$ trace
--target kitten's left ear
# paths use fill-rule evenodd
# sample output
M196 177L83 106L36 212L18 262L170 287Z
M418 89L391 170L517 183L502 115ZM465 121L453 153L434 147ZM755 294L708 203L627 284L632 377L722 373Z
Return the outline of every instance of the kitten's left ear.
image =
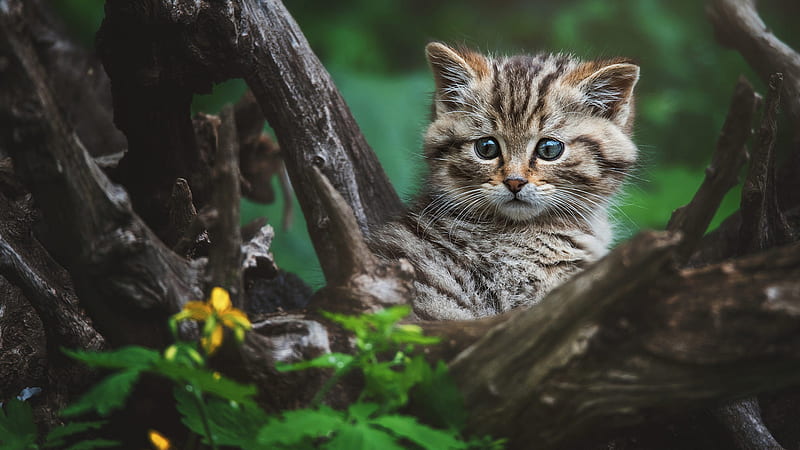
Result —
M626 131L630 131L633 120L633 90L639 78L640 66L627 62L615 62L608 64L600 64L593 62L578 68L575 72L587 74L578 84L578 88L585 94L585 103L592 109L594 113L609 119Z

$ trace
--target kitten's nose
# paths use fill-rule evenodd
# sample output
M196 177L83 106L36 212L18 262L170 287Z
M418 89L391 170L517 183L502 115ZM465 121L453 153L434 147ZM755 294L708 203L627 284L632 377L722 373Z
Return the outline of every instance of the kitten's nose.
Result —
M504 183L511 192L515 194L520 192L525 184L529 183L527 180L521 177L509 177L504 180Z

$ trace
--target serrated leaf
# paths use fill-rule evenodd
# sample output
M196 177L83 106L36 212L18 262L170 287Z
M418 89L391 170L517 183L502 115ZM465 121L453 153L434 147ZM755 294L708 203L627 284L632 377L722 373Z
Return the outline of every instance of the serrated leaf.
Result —
M33 413L30 405L15 398L13 398L4 404L0 411L0 443L4 448L15 449L22 449L31 448L35 443L37 435L37 430L33 420Z
M117 441L108 440L104 439L94 439L92 440L86 440L75 444L71 446L66 448L65 450L90 450L98 448L120 448L121 443Z
M211 394L243 404L253 404L252 398L256 392L255 386L242 384L225 377L202 368L189 367L167 360L162 359L151 368L153 372L175 381L186 384L191 384L205 393Z
M398 444L393 436L379 429L370 427L365 424L354 424L343 428L328 442L322 446L323 449L332 450L373 450L377 449L386 450L403 450L402 446Z
M75 403L71 405L62 411L62 415L69 417L81 414L85 412L93 410L102 416L106 415L110 412L123 406L133 387L140 375L140 369L130 369L109 376L97 384L85 394Z
M45 447L62 447L64 438L78 434L88 430L100 428L105 422L101 421L94 421L92 422L72 422L52 429L47 435L45 442Z
M434 369L426 364L421 374L421 381L413 388L411 397L414 411L421 411L421 417L426 421L442 428L462 429L466 423L467 415L462 396L451 377L445 362L439 361Z
M92 367L116 368L121 369L145 369L162 358L158 351L138 346L129 346L114 350L101 352L61 349L65 354Z
M352 362L354 357L351 355L340 353L331 353L322 355L310 360L290 364L280 363L280 362L276 364L276 370L283 372L300 370L304 370L310 368L333 368L336 372L346 369Z
M230 401L215 398L207 400L205 409L208 416L209 427L217 445L234 446L249 449L258 448L256 438L259 430L268 419L267 415L257 407L241 405L232 405ZM207 437L201 414L193 393L179 387L174 390L177 410L181 413L182 421L190 430L204 438L206 443L210 442Z
M403 415L388 415L379 417L369 422L385 428L393 433L406 439L428 450L462 449L466 448L466 444L455 437L453 433L435 429L423 424L419 423L415 417Z
M422 333L422 329L416 325L404 324L406 325L396 325L393 330L390 336L390 340L395 343L400 344L432 345L440 342L440 338L433 336L426 336Z
M366 315L373 323L390 324L394 324L409 315L411 311L411 307L407 305L402 305L398 306L395 306L383 309L372 314Z
M291 445L299 443L306 439L330 436L346 424L342 413L327 407L321 407L315 410L308 409L284 412L280 419L273 418L258 432L258 443L265 445Z
M359 335L366 331L367 323L365 319L365 315L355 316L326 312L328 311L321 311L321 314L328 319L340 324L342 327Z
M352 418L359 422L363 422L368 420L370 416L374 414L380 407L377 403L362 402L352 403L348 408L348 415Z

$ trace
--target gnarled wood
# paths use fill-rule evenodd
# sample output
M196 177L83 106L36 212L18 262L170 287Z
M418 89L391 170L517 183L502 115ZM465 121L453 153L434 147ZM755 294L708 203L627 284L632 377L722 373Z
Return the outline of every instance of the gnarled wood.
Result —
M689 204L681 207L674 211L667 226L668 231L679 231L685 236L678 255L683 260L688 260L710 223L726 193L738 183L738 175L746 160L745 144L750 135L756 104L756 95L751 86L744 78L740 78L735 88L731 104L710 164L707 169L703 182Z
M207 276L209 282L208 291L214 286L220 286L229 291L233 304L240 309L243 305L242 262L239 205L240 200L239 145L236 129L233 107L227 104L221 112L218 145L212 172L212 179L214 186L211 204L219 213L219 217L209 231L211 238Z
M9 62L4 72L7 82L0 85L0 119L5 125L0 132L0 142L12 155L16 169L24 176L49 225L47 248L72 275L78 295L92 316L99 331L113 344L136 343L156 346L164 343L168 334L164 325L168 315L180 309L182 302L202 295L194 286L197 281L197 268L170 252L132 211L125 192L111 184L88 155L75 134L64 120L47 84L47 77L23 27L14 22L15 14L0 14L0 53Z
M714 28L715 34L721 44L737 49L765 83L769 83L772 74L778 72L784 73L783 96L784 104L792 116L795 127L800 123L800 54L777 38L765 24L757 13L755 0L710 0L707 9L707 14Z

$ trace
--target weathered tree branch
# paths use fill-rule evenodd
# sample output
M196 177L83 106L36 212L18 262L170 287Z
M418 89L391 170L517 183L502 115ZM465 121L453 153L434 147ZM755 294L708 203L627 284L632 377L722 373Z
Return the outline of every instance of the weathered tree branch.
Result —
M409 263L402 260L395 263L381 263L368 248L361 230L357 224L351 208L319 169L314 169L312 179L316 185L315 189L321 196L320 200L328 216L329 223L325 226L331 231L335 253L326 256L331 258L330 264L340 264L344 267L338 270L335 278L328 278L329 286L320 292L314 305L320 308L338 311L356 312L371 311L387 306L408 303L412 292L413 269Z
M78 295L92 316L99 331L114 344L137 342L152 345L162 345L168 335L164 325L167 316L180 308L181 303L190 298L200 298L201 293L196 290L197 269L165 248L133 212L123 191L110 183L90 158L68 125L64 121L47 84L47 77L29 41L25 30L13 13L0 14L0 51L8 62L4 75L9 82L0 85L0 121L6 124L0 132L0 143L11 152L16 168L25 178L51 227L48 231L48 248L72 275Z
M25 230L26 224L3 218L0 222L0 274L21 288L42 321L49 349L57 353L60 347L88 349L100 349L105 346L103 337L96 332L88 319L78 306L77 297L68 284L68 276L63 273L60 279L50 279L50 272L59 272L59 268L49 257L46 252ZM10 216L16 208L4 196L0 195L0 210ZM38 261L38 267L32 265L31 261Z
M644 417L710 406L714 401L798 383L800 359L797 337L800 330L800 246L794 245L706 268L684 270L669 276L664 272L677 245L676 239L661 235L643 235L620 248L599 263L557 289L537 306L511 317L457 357L450 365L473 415L469 421L475 431L510 437L515 448L525 448L535 441L538 448L556 448L593 433L642 422Z
M116 102L117 108L135 111L170 111L186 115L186 89L204 90L213 82L239 76L246 80L278 137L289 173L298 195L314 245L327 278L342 279L342 264L332 264L336 237L327 227L329 219L316 193L309 167L319 167L354 211L359 227L364 231L400 210L400 201L329 76L309 47L297 25L279 1L240 0L229 4L206 2L113 2L108 4L100 42L115 89L126 90ZM154 142L148 151L152 160L164 145L173 148L170 158L189 166L196 156L182 157L190 138L176 135L181 128L174 125L176 130L164 130L167 136L175 136L175 142ZM117 121L130 138L143 133L128 128L134 126L153 131L145 123L155 120L170 123L175 121L172 113L167 117L139 117L130 111L130 117L118 117ZM133 32L147 34L148 29L159 30L150 34L152 41L132 42L126 38ZM113 53L137 55L118 66L109 62ZM182 173L171 173L170 184ZM131 149L147 146L131 143ZM193 192L198 191L190 179Z
M751 158L750 165L742 190L741 206L742 222L740 227L739 254L744 254L788 243L794 240L785 216L779 205L775 181L775 156L774 147L777 130L777 114L782 78L779 73L771 77L760 128L757 135L757 141Z
M763 422L758 401L754 396L743 400L739 400L716 408L713 413L716 419L728 430L732 433L732 439L739 450L761 449L768 450L783 450L782 446L777 442Z
M675 232L680 231L685 237L678 252L681 260L687 260L704 234L726 193L738 183L738 175L746 160L745 143L749 137L756 106L756 95L751 86L744 78L740 78L735 88L729 110L704 180L690 203L674 211L667 226L667 230Z
M721 44L737 49L765 83L769 83L772 74L777 72L784 73L783 96L785 107L791 114L795 126L800 125L800 54L778 39L770 30L759 16L753 0L710 0L707 9L707 14L714 28L716 36Z
M242 308L243 302L242 265L239 205L240 200L239 145L236 129L233 106L226 105L221 112L221 124L219 130L219 142L212 171L212 178L214 185L211 204L219 212L219 218L210 229L211 241L207 271L210 286L221 286L228 290L235 306Z

